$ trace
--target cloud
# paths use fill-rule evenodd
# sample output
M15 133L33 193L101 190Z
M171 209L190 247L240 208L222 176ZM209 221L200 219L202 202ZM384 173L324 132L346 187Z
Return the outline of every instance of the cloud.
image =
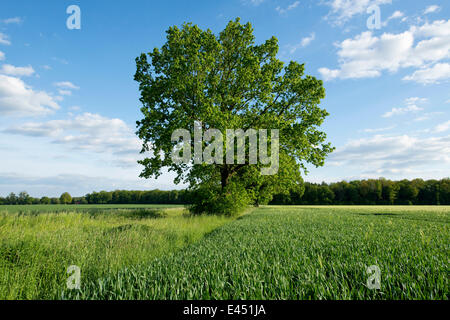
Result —
M341 167L346 166L352 167L355 171L360 170L373 175L394 174L403 175L416 171L418 175L424 169L430 169L434 166L442 167L450 165L450 136L441 137L419 138L406 135L395 136L375 135L376 136L351 141L342 147L338 148L335 152L330 155L328 164Z
M430 119L432 117L437 116L435 115L440 115L445 114L442 112L427 112L429 113L424 113L424 114L420 116L415 118L416 119L412 120L416 122L423 121Z
M406 98L405 103L406 107L400 108L394 108L390 111L382 115L382 117L387 118L397 115L400 115L413 112L417 112L423 110L423 108L418 107L417 104L426 102L428 100L427 99L415 97L412 97L407 99Z
M4 64L0 70L0 73L3 74L8 75L21 77L22 76L31 76L35 72L31 65L24 67L16 67L12 65L8 64Z
M69 64L69 62L65 59L56 57L52 57L52 61L53 60L65 65Z
M395 115L399 115L411 112L415 112L423 110L423 108L418 107L415 105L411 105L403 108L394 108L390 111L383 114L383 117L387 118L391 117Z
M332 0L325 3L332 8L329 13L325 18L330 20L337 25L341 25L349 20L354 16L360 14L366 13L368 8L373 5L391 4L393 0Z
M301 40L301 46L304 47L308 46L314 39L315 41L315 34L314 32L308 37L306 37Z
M436 127L434 131L437 133L445 132L446 131L450 130L450 120L448 121L447 121L443 123L442 123L437 126Z
M60 108L54 97L43 91L36 91L19 78L0 74L0 115L34 116L48 114Z
M396 11L387 19L389 20L401 18L404 16L404 13L400 11L396 10L398 11Z
M397 10L388 18L382 24L384 27L388 25L389 21L396 19L404 18L402 20L403 22L405 18L404 17L404 13L398 10Z
M0 61L5 60L5 55L1 50L0 53Z
M285 14L289 11L294 9L299 6L300 2L301 1L295 1L286 8L282 8L279 6L274 9L280 14Z
M242 0L244 4L249 4L254 6L258 6L266 0Z
M302 38L300 42L297 44L293 45L289 45L287 46L290 54L294 54L298 49L303 48L307 46L314 40L315 40L315 34L314 32L310 34L310 36Z
M14 18L9 18L1 20L2 23L7 24L21 24L23 22L22 18L18 17L12 17Z
M12 43L8 40L8 36L5 34L1 32L0 33L0 44L9 45Z
M424 14L428 14L438 12L441 8L437 5L432 5L428 6L424 11Z
M125 122L120 119L110 119L97 114L87 113L83 113L72 118L64 120L52 120L44 122L30 122L8 128L2 132L6 133L34 137L45 137L50 139L52 143L64 145L71 149L79 151L88 151L98 153L129 155L138 155L141 145L139 140Z
M424 68L416 71L412 74L404 77L403 80L408 81L413 81L424 84L433 84L438 83L445 80L450 79L450 63L438 63L433 66L434 67Z
M427 23L419 27L413 26L408 30L399 34L385 33L380 36L376 36L370 31L363 32L353 38L346 39L342 42L335 44L338 48L338 55L339 69L320 68L319 71L325 80L331 80L336 78L343 79L372 78L381 76L383 71L394 73L400 69L409 67L422 68L436 63L442 60L450 57L450 20L435 21L431 24ZM422 72L418 75L405 77L408 79L421 81ZM440 76L441 79L445 74Z
M60 95L64 95L69 96L72 94L72 91L68 90L59 89L58 92Z
M79 87L68 81L61 81L63 82L58 82L54 83L54 85L60 88L68 89L72 89L76 90L80 89Z
M374 129L368 128L363 130L364 132L369 133L374 133L386 131L390 130L396 127L394 126L389 126L391 127L375 128Z

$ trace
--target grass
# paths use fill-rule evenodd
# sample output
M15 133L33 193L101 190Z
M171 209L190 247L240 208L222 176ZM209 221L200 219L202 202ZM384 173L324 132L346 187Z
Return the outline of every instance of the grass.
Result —
M54 205L0 205L0 212L21 213L34 213L38 214L44 212L71 212L75 211L80 212L91 212L95 210L101 211L101 210L124 209L148 209L155 208L153 209L176 208L183 208L183 205L148 204L105 204L97 205L93 204L81 205L76 205L70 204L66 205L60 204Z
M35 205L20 209L10 206L0 207L0 299L48 299L58 296L65 286L67 277L66 271L68 266L75 265L81 267L83 279L94 279L103 277L129 266L149 263L154 259L175 251L198 240L205 234L230 220L230 218L210 216L191 217L185 214L183 208L160 209L139 207L133 209L129 206L112 207L106 206L97 206L79 211L75 211L69 206L66 211L61 211L61 206L44 206L45 210L36 210Z
M450 207L266 207L220 227L199 241L182 250L155 260L144 266L128 267L106 277L93 279L85 278L81 290L66 290L60 298L99 299L443 299L448 300ZM367 266L376 265L381 269L381 290L372 290L367 287Z
M299 206L295 207L267 206L235 219L205 216L190 217L183 214L180 208L162 210L152 209L116 209L87 212L29 214L4 212L0 216L0 298L41 299L372 299L448 299L450 207L423 206ZM81 267L81 290L65 289L66 269L71 263ZM372 290L367 287L367 266L376 265L381 269L381 290Z

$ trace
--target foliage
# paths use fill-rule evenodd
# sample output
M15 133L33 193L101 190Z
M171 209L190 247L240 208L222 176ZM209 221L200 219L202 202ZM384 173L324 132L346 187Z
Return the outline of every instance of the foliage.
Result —
M289 188L273 188L278 184L259 184L251 179L243 179L250 182L250 185L245 185L245 190L236 191L230 199L236 199L236 205L241 208L240 204L251 202L257 204L312 205L318 204L325 205L337 204L342 205L348 204L363 205L402 205L406 204L423 205L450 205L450 179L432 180L425 180L420 179L395 181L379 178L381 179L357 180L348 182L344 181L328 184L324 183L318 184L300 182L296 185ZM94 192L83 197L76 197L72 198L72 204L166 204L194 204L194 198L201 202L208 193L208 188L199 188L199 190L171 190L167 191L159 190L137 191L122 190ZM26 203L37 204L43 204L58 203L60 199L44 197L40 199L29 197ZM17 196L11 193L7 198L0 198L0 205L18 204ZM256 188L258 192L248 192ZM195 211L202 212L199 206ZM289 175L284 175L285 179L289 179ZM272 176L273 180L281 177Z
M291 197L287 197L282 195L276 195L271 203L289 205L302 204L306 205L311 204L331 205L332 204L388 205L392 204L401 205L409 204L420 205L450 205L450 178L438 180L423 180L421 179L393 181L381 178L380 179L356 180L349 182L344 181L340 182L327 184L325 183L320 184L308 183L304 183L304 193L291 193Z
M318 129L328 114L318 103L326 96L322 81L305 74L305 65L292 61L286 65L276 57L278 50L278 40L274 37L257 46L250 23L242 25L238 19L230 22L219 35L215 35L209 30L203 31L196 25L184 24L181 29L175 26L167 29L167 41L163 46L137 58L135 79L140 86L143 119L137 122L139 138L143 141L142 153L151 151L150 156L139 162L144 166L141 177L158 177L164 167L176 173L175 183L183 181L189 184L192 189L209 187L210 191L218 193L210 201L226 201L221 205L210 203L206 197L192 198L196 208L203 204L203 211L230 207L231 190L240 189L246 194L237 200L248 199L249 203L268 202L276 191L288 193L290 189L296 189L301 182L301 168L306 172L306 162L321 167L327 154L333 150L329 143L325 143L326 134ZM225 155L216 164L178 163L172 161L171 152L178 142L171 139L172 133L177 129L187 129L193 137L194 121L201 122L203 131L213 128L225 133L227 129L269 129L278 129L280 137L279 144L279 172L273 176L260 175L261 163L250 165L248 159L243 163L226 164ZM246 141L245 146L248 154L249 145ZM202 141L204 147L211 143ZM194 142L190 146L194 151Z
M225 187L224 193L218 186L206 186L204 185L199 188L197 188L191 193L192 199L192 203L189 207L190 211L195 214L209 213L228 215L236 215L241 212L251 203L251 199L248 193L242 185L233 182Z
M59 199L61 204L68 204L72 203L72 199L71 195L67 192L63 193L60 197L60 199Z

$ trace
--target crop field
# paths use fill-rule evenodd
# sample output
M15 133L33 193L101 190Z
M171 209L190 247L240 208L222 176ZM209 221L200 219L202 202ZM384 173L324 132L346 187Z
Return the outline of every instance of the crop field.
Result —
M113 209L98 212L18 213L0 207L0 297L10 299L293 299L448 299L449 293L450 206L265 206L235 218L212 216L187 216L182 208L160 209ZM81 270L81 289L66 289L66 267L77 264ZM369 288L367 280L371 275L367 270L370 265L380 269L379 289Z

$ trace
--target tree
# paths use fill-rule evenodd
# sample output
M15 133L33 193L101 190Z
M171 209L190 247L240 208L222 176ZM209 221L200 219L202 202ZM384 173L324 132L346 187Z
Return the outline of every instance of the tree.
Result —
M29 195L26 191L23 191L19 193L18 199L18 203L22 205L31 204L31 199Z
M13 205L17 204L18 200L17 195L16 197L15 193L11 192L6 198L6 202L11 205Z
M399 188L399 185L389 180L384 179L383 178L381 182L382 184L382 196L383 200L386 204L393 205L397 197L398 192Z
M398 197L400 204L413 204L416 202L418 193L419 191L417 187L411 182L405 179L399 182L399 190Z
M136 60L137 70L134 79L138 82L141 96L143 119L137 122L138 136L143 142L142 153L150 151L149 156L138 162L144 167L140 176L145 178L158 177L164 167L176 173L175 183L186 182L198 193L194 201L200 204L196 209L202 211L202 202L233 202L245 205L252 202L267 201L275 193L298 189L301 184L301 169L306 173L306 163L322 167L325 158L333 149L329 143L325 143L326 135L318 129L328 114L326 110L319 108L319 102L326 96L322 81L304 74L305 65L292 61L286 65L276 58L278 50L278 41L274 36L260 45L255 44L253 30L249 22L243 26L238 19L230 22L219 35L215 35L209 30L203 31L197 25L184 24L181 29L175 26L167 29L167 40L161 49L156 48L148 54L141 54ZM172 141L171 136L176 129L183 128L194 134L194 121L198 121L203 130L216 129L223 133L228 129L242 129L245 133L250 129L279 129L279 172L273 176L261 174L262 163L250 164L249 158L239 163L227 163L225 156L218 155L214 164L196 163L191 159L189 163L178 163L172 160L171 152L180 141ZM210 146L216 139L202 141L202 147ZM247 155L249 152L249 144L244 142ZM190 142L189 147L193 152L195 143Z
M72 198L70 194L67 192L63 193L60 197L60 199L59 199L61 204L70 204L72 202Z
M45 205L51 204L51 199L48 197L45 196L41 198L40 201L41 204L47 204Z

